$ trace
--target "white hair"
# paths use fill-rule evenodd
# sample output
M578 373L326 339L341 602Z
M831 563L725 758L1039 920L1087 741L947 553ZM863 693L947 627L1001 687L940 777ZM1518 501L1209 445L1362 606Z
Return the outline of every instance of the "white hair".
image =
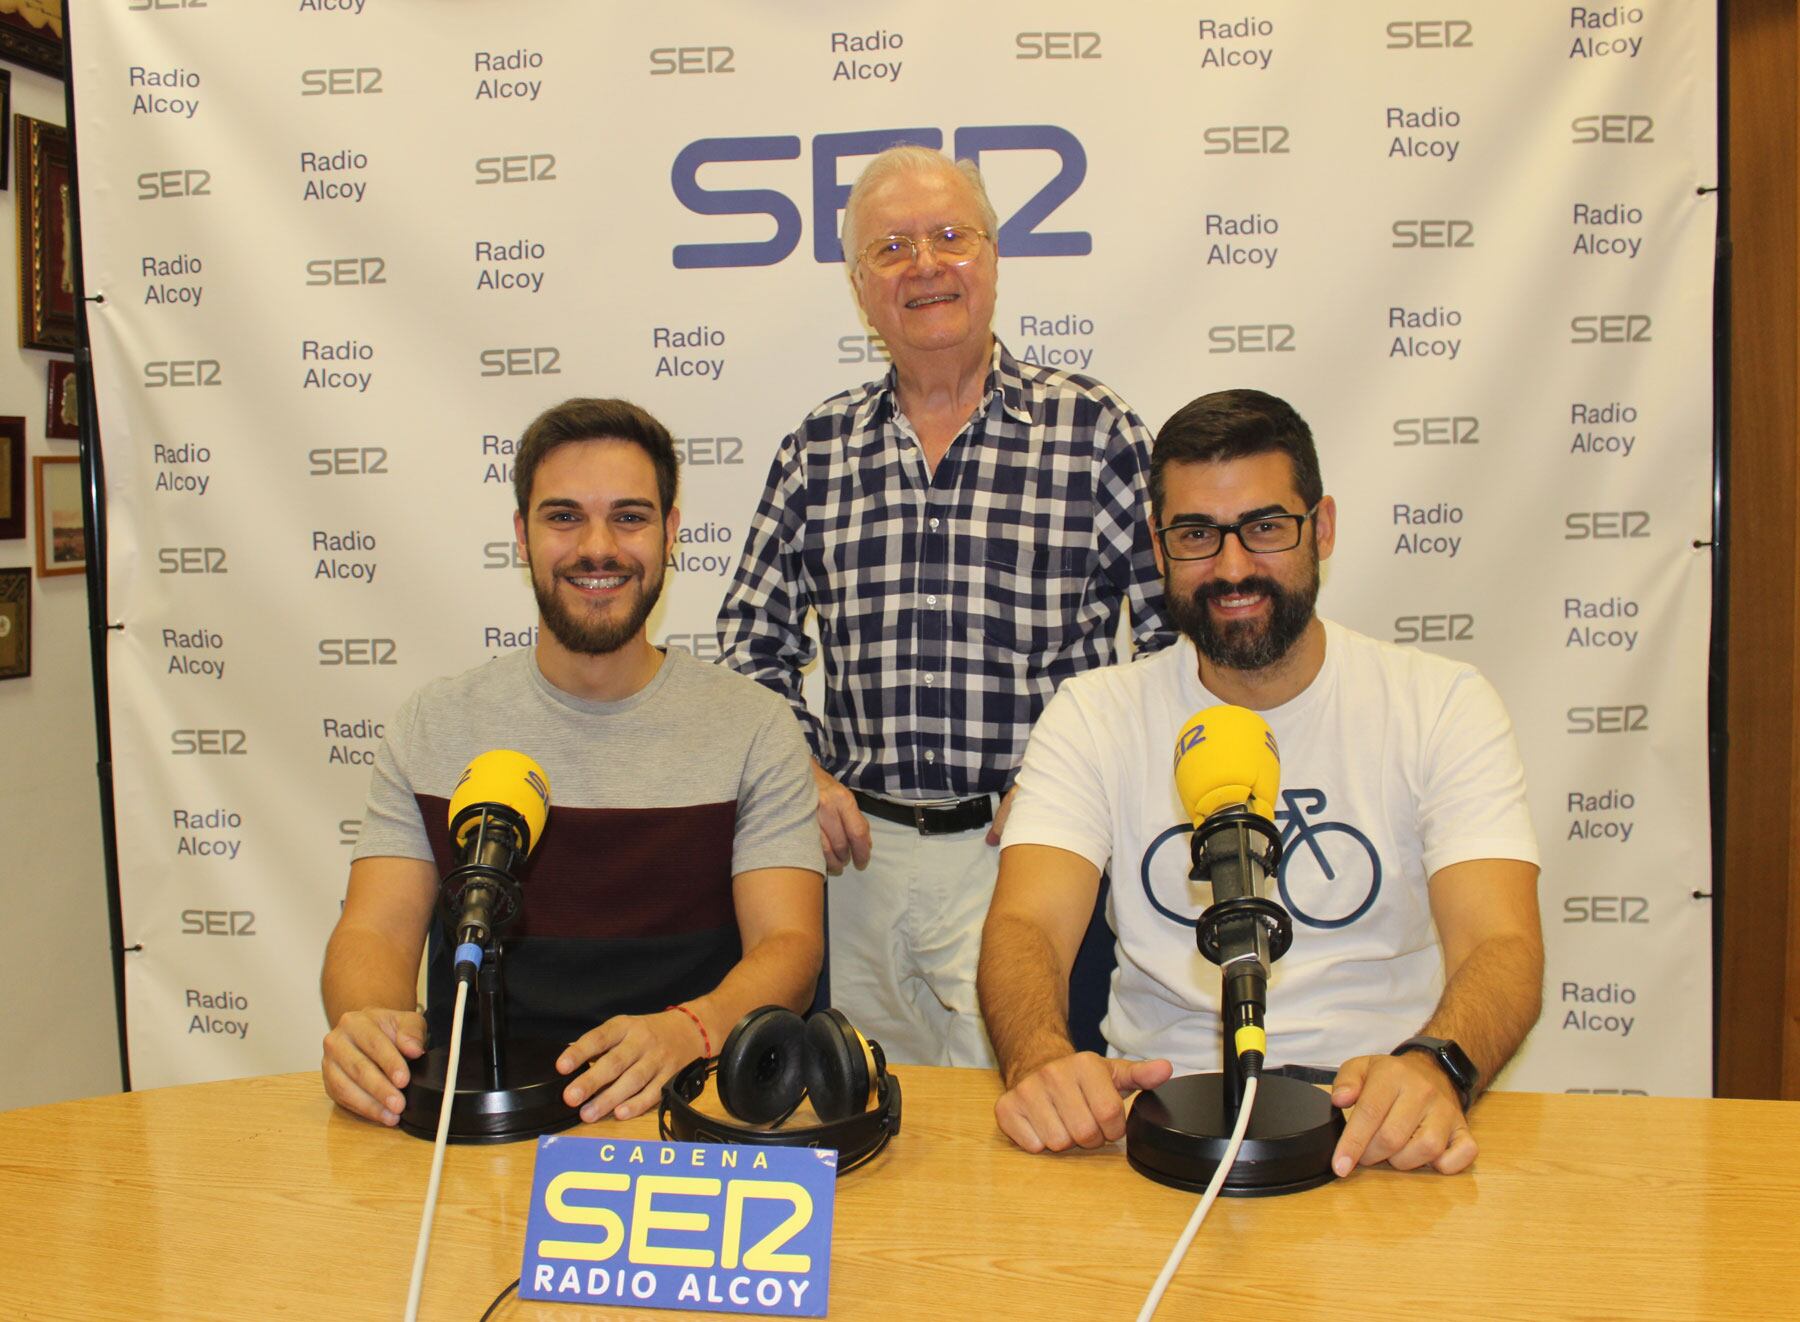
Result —
M869 190L890 177L905 174L919 174L937 171L955 171L965 178L973 191L980 213L980 222L997 246L997 216L989 199L979 169L972 159L954 160L936 149L911 144L902 144L884 150L871 159L852 188L845 205L840 240L846 267L853 270L860 248L860 237L853 243L853 224L859 205Z

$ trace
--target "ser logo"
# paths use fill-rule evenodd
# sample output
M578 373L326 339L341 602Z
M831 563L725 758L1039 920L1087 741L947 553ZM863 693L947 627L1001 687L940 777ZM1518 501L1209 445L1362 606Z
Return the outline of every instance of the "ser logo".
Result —
M1393 641L1403 643L1428 642L1457 642L1474 640L1474 616L1466 613L1435 613L1396 617L1394 623L1395 635Z
M308 452L309 477L337 476L386 475L389 471L387 467L388 452L385 447L326 447L313 449Z
M397 665L395 640L383 638L331 638L318 640L319 663L321 667L357 667Z
M385 276L385 259L381 257L314 258L306 263L307 278L305 283L308 287L379 285L388 283Z
M145 362L143 370L145 389L221 386L220 376L222 364L217 360L158 360Z
M882 338L876 335L848 335L838 338L839 357L836 361L840 364L891 362L891 356Z
M1643 896L1572 895L1565 897L1563 907L1565 924L1625 924L1646 925L1650 923L1648 898Z
M560 349L553 346L490 348L480 351L481 377L507 376L560 375Z
M1203 155L1239 154L1248 155L1290 154L1288 127L1279 125L1219 125L1206 128L1202 133Z
M734 65L734 49L729 46L681 46L654 49L650 51L650 75L655 76L686 75L736 72Z
M1574 735L1641 733L1648 732L1648 707L1642 704L1573 707L1567 710L1567 733Z
M1470 21L1459 19L1441 20L1395 20L1386 25L1387 49L1468 49L1473 47L1473 25Z
M689 211L702 216L766 218L774 223L775 235L763 241L677 244L671 254L675 269L706 269L774 265L788 258L799 245L804 228L799 205L785 193L772 188L707 189L699 183L702 167L798 160L803 153L802 139L795 134L705 139L691 142L676 154L670 170L674 195ZM980 164L983 152L1046 152L1055 155L1059 167L1049 181L999 226L995 246L1009 256L1084 256L1092 251L1092 235L1085 230L1049 231L1038 228L1083 184L1088 164L1084 147L1069 130L1053 125L996 125L958 128L955 133L953 156ZM945 135L937 129L882 129L815 135L811 141L811 206L814 260L827 264L843 261L837 221L851 185L838 182L842 159L868 156L902 142L940 150Z
M483 569L516 569L529 567L528 559L515 541L498 541L483 544Z
M171 732L171 754L177 756L238 756L247 754L247 733L240 729L176 729Z
M1015 43L1017 50L1014 60L1078 60L1103 58L1100 50L1101 38L1099 33L1091 31L1024 31L1016 34Z
M353 846L359 842L363 824L361 819L342 819L337 823L338 835L338 844L345 846Z
M1208 330L1209 354L1245 353L1250 354L1294 352L1295 327L1290 324L1239 324L1235 325L1215 325Z
M211 172L204 169L167 169L140 173L137 177L137 200L156 200L168 198L211 196Z
M1651 341L1652 318L1645 314L1607 314L1578 316L1571 319L1571 334L1570 343L1580 345L1599 343L1643 343Z
M1572 141L1575 145L1614 144L1632 145L1653 143L1654 119L1650 115L1611 113L1580 116L1571 121Z
M741 438L732 436L676 438L674 444L679 463L695 466L726 466L743 464L743 443Z
M158 549L159 574L224 574L228 572L226 551L219 547L181 546L165 546Z
M475 183L479 186L504 184L557 181L556 158L553 153L531 153L479 158L475 163Z
M301 97L382 94L382 71L378 66L305 69L301 74Z
M129 0L127 7L128 12L139 12L203 8L208 6L207 0Z
M181 912L182 934L187 935L224 936L255 936L255 913L251 911L231 911L211 909L188 909Z
M698 659L704 661L717 661L721 659L721 651L716 634L696 634L674 633L665 636L661 645L680 647Z
M1613 540L1644 539L1649 537L1650 512L1641 510L1627 511L1576 511L1566 515L1564 540Z
M1435 416L1396 419L1393 425L1396 447L1479 444L1479 418L1472 416Z
M1470 248L1474 246L1472 222L1464 219L1395 220L1390 230L1394 236L1391 246L1396 249Z

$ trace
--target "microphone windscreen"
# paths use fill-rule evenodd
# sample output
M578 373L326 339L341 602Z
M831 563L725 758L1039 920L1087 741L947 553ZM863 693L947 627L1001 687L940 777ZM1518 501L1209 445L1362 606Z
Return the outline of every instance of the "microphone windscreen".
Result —
M1184 724L1176 742L1174 773L1179 800L1196 826L1221 807L1243 803L1272 822L1280 775L1279 752L1272 732L1262 717L1247 708L1220 704L1197 713Z
M540 838L549 810L550 792L546 776L541 767L529 756L512 750L492 750L476 756L464 770L450 800L449 817L453 833L457 830L457 820L464 810L479 804L497 804L512 810L525 822L528 834L525 847L528 854ZM454 844L460 847L479 816L464 823Z

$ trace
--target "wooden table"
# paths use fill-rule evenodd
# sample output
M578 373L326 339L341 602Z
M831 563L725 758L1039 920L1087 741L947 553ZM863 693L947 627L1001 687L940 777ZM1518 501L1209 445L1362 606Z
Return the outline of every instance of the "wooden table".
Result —
M1158 1319L1800 1318L1800 1103L1494 1094L1474 1116L1482 1153L1472 1173L1454 1177L1371 1170L1313 1191L1281 1198L1219 1201L1159 1310ZM431 1145L353 1119L331 1107L312 1073L147 1091L0 1114L0 1318L395 1319L403 1310ZM905 1128L883 1157L839 1184L830 1302L832 1319L1132 1319L1195 1199L1136 1176L1119 1148L1059 1157L1023 1155L1001 1138L991 1119L998 1083L986 1072L904 1067ZM535 1144L452 1148L446 1164L422 1317L474 1321L520 1267ZM675 1318L681 1315L508 1300L496 1319ZM569 1132L654 1138L654 1117Z

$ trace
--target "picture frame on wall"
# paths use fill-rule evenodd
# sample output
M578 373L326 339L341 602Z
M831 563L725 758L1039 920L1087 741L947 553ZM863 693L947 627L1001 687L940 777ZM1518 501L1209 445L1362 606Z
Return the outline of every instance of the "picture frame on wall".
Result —
M31 641L30 618L31 593L29 567L0 569L0 680L30 676Z
M33 460L36 513L36 563L39 577L81 574L86 571L84 514L80 481L80 461L75 456L35 456Z
M19 296L20 344L27 349L71 350L75 343L74 253L72 240L70 152L68 134L63 127L22 115L14 116L16 155L16 193L20 271Z
M78 439L80 417L78 379L75 365L72 361L57 359L49 362L46 412L44 435L49 439Z
M0 191L10 186L11 99L11 72L0 68Z
M25 481L25 460L26 445L23 418L0 418L0 540L17 540L25 537L27 495Z
M0 58L60 79L67 77L67 52L60 0L0 0Z

